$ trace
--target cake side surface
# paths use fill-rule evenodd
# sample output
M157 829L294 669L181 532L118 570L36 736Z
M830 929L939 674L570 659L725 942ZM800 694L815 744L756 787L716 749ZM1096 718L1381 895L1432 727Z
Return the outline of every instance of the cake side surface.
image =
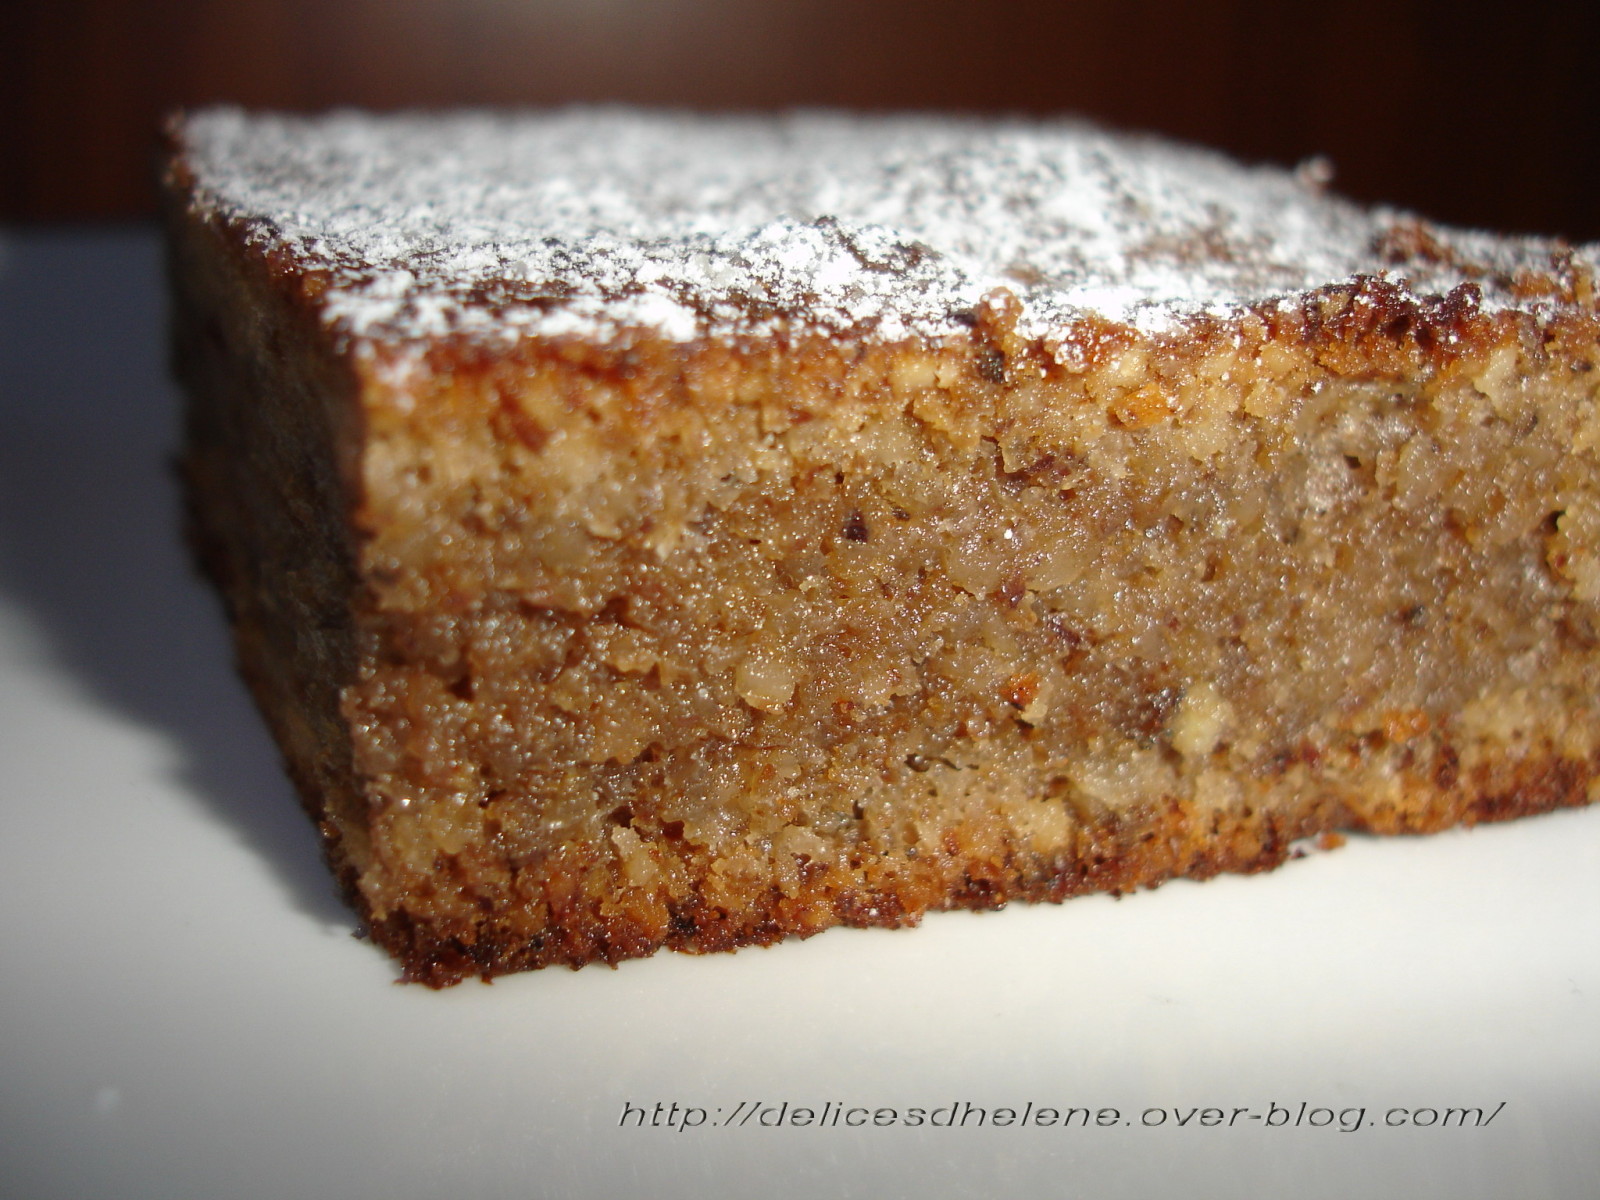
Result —
M328 860L346 893L355 899L355 879L368 864L367 810L340 707L342 689L356 679L359 655L354 600L360 590L355 539L349 518L359 484L360 430L359 380L332 348L289 274L242 250L235 233L212 222L195 221L176 204L168 212L171 345L174 368L191 400L185 411L185 445L180 464L186 499L186 531L196 556L222 597L232 626L238 666L273 732L308 813L317 823Z
M508 865L495 912L550 908L539 951L558 962L669 945L708 949L844 923L901 923L928 908L1046 898L1277 864L1292 839L1333 827L1412 833L1586 801L1596 746L1592 601L1577 600L1576 526L1594 494L1585 443L1594 392L1583 359L1553 353L1530 321L1488 318L1457 335L1472 354L1436 354L1455 315L1417 310L1409 346L1384 331L1395 310L1353 291L1351 323L1332 332L1306 318L1227 353L1199 337L1140 380L1120 358L1096 373L1028 376L1027 353L1010 360L1011 383L991 382L993 348L791 348L769 357L635 345L610 375L594 360L433 372L394 447L404 486L374 486L368 572L395 580L384 641L415 656L348 694L372 739L371 776L403 798L431 777L454 803L388 810L421 878L446 824L461 838L474 890L494 873L477 848ZM1145 387L1176 397L1204 370L1203 402L1153 421L1117 413ZM440 447L465 490L416 506L417 478L441 479ZM585 869L547 868L572 894L545 896L548 880L519 867L563 849ZM489 960L527 942L525 930L458 940ZM442 778L461 763L494 763L490 775ZM619 426L627 452L585 445Z
M998 284L977 269L916 293L943 316L757 303L735 276L719 302L671 283L681 314L653 319L649 289L517 299L517 282L455 275L453 299L402 287L388 316L371 306L387 270L300 244L311 209L250 215L203 173L179 183L181 222L215 232L202 253L249 263L303 343L241 342L218 358L285 410L222 399L215 379L191 375L199 411L221 404L317 444L340 486L261 500L338 531L321 582L248 521L212 520L238 557L264 562L249 588L331 611L340 653L317 661L323 721L299 751L287 743L293 689L257 690L293 760L340 762L337 811L355 832L331 850L376 936L425 982L676 949L714 951L847 924L906 924L930 909L1048 899L1278 865L1293 839L1334 828L1416 833L1587 802L1596 770L1600 505L1594 484L1599 347L1589 251L1454 235L1328 202L1351 270L1302 286L1202 296L1195 270L1173 296L1085 308L1092 287L1128 288L1127 275L1085 273L1041 301L1042 272ZM240 643L295 662L293 623L243 614ZM1225 261L1239 246L1191 229L1161 253ZM331 371L286 387L282 374L309 347ZM893 288L942 251L926 246ZM819 214L824 238L855 220Z

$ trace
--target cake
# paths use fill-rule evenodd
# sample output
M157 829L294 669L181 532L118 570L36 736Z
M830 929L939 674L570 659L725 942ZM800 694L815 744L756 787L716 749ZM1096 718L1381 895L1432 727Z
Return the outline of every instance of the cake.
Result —
M1600 768L1600 370L1599 248L1452 230L1332 196L1317 163L1292 173L1073 122L844 115L702 116L609 109L296 117L214 109L174 119L167 170L175 361L189 397L184 465L193 540L230 613L239 661L352 905L409 979L437 986L524 969L763 944L836 926L904 926L935 909L994 907L1277 866L1298 839L1341 832L1419 833L1588 803Z

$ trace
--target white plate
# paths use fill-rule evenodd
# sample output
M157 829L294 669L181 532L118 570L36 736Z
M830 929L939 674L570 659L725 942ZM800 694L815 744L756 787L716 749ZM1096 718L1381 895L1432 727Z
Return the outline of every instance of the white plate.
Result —
M352 935L269 743L232 673L217 607L181 554L167 455L175 441L174 396L163 375L157 247L151 230L9 234L0 251L0 952L0 1193L28 1198L814 1196L1353 1197L1593 1197L1600 1168L1600 811L1573 812L1421 840L1360 840L1262 877L1176 884L1132 897L931 918L916 932L833 932L807 942L702 959L666 955L616 969L556 970L438 993L394 984L391 963ZM1038 1125L1040 1108L1114 1110L1103 1125Z

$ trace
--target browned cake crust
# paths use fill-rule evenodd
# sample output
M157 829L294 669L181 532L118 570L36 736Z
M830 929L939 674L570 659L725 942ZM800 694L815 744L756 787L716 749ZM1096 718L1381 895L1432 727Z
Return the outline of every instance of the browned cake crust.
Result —
M821 330L780 312L780 328L679 336L640 324L609 334L358 336L326 315L340 276L202 195L180 136L172 180L176 358L192 399L186 465L195 542L231 609L240 660L351 901L410 978L437 986L545 965L767 943L840 924L902 926L937 908L985 908L1278 866L1296 838L1340 829L1413 834L1588 803L1600 765L1596 448L1600 347L1591 262L1560 247L1523 246L1515 266L1474 264L1444 234L1395 218L1367 250L1398 272L1457 271L1453 287L1430 291L1379 271L1148 324L1087 313L1044 332L1029 325L1023 287L989 289L948 335ZM481 286L466 305L502 302Z

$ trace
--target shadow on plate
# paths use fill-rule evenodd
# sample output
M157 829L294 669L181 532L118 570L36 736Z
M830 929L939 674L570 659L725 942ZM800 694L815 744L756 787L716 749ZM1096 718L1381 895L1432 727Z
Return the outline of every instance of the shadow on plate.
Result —
M353 925L320 860L311 825L298 808L271 741L234 672L219 607L192 567L179 533L179 497L171 462L177 439L177 394L166 373L159 236L153 227L0 232L0 595L19 604L47 638L47 651L98 701L172 739L181 755L177 782L211 806L269 865L299 908L322 923Z

